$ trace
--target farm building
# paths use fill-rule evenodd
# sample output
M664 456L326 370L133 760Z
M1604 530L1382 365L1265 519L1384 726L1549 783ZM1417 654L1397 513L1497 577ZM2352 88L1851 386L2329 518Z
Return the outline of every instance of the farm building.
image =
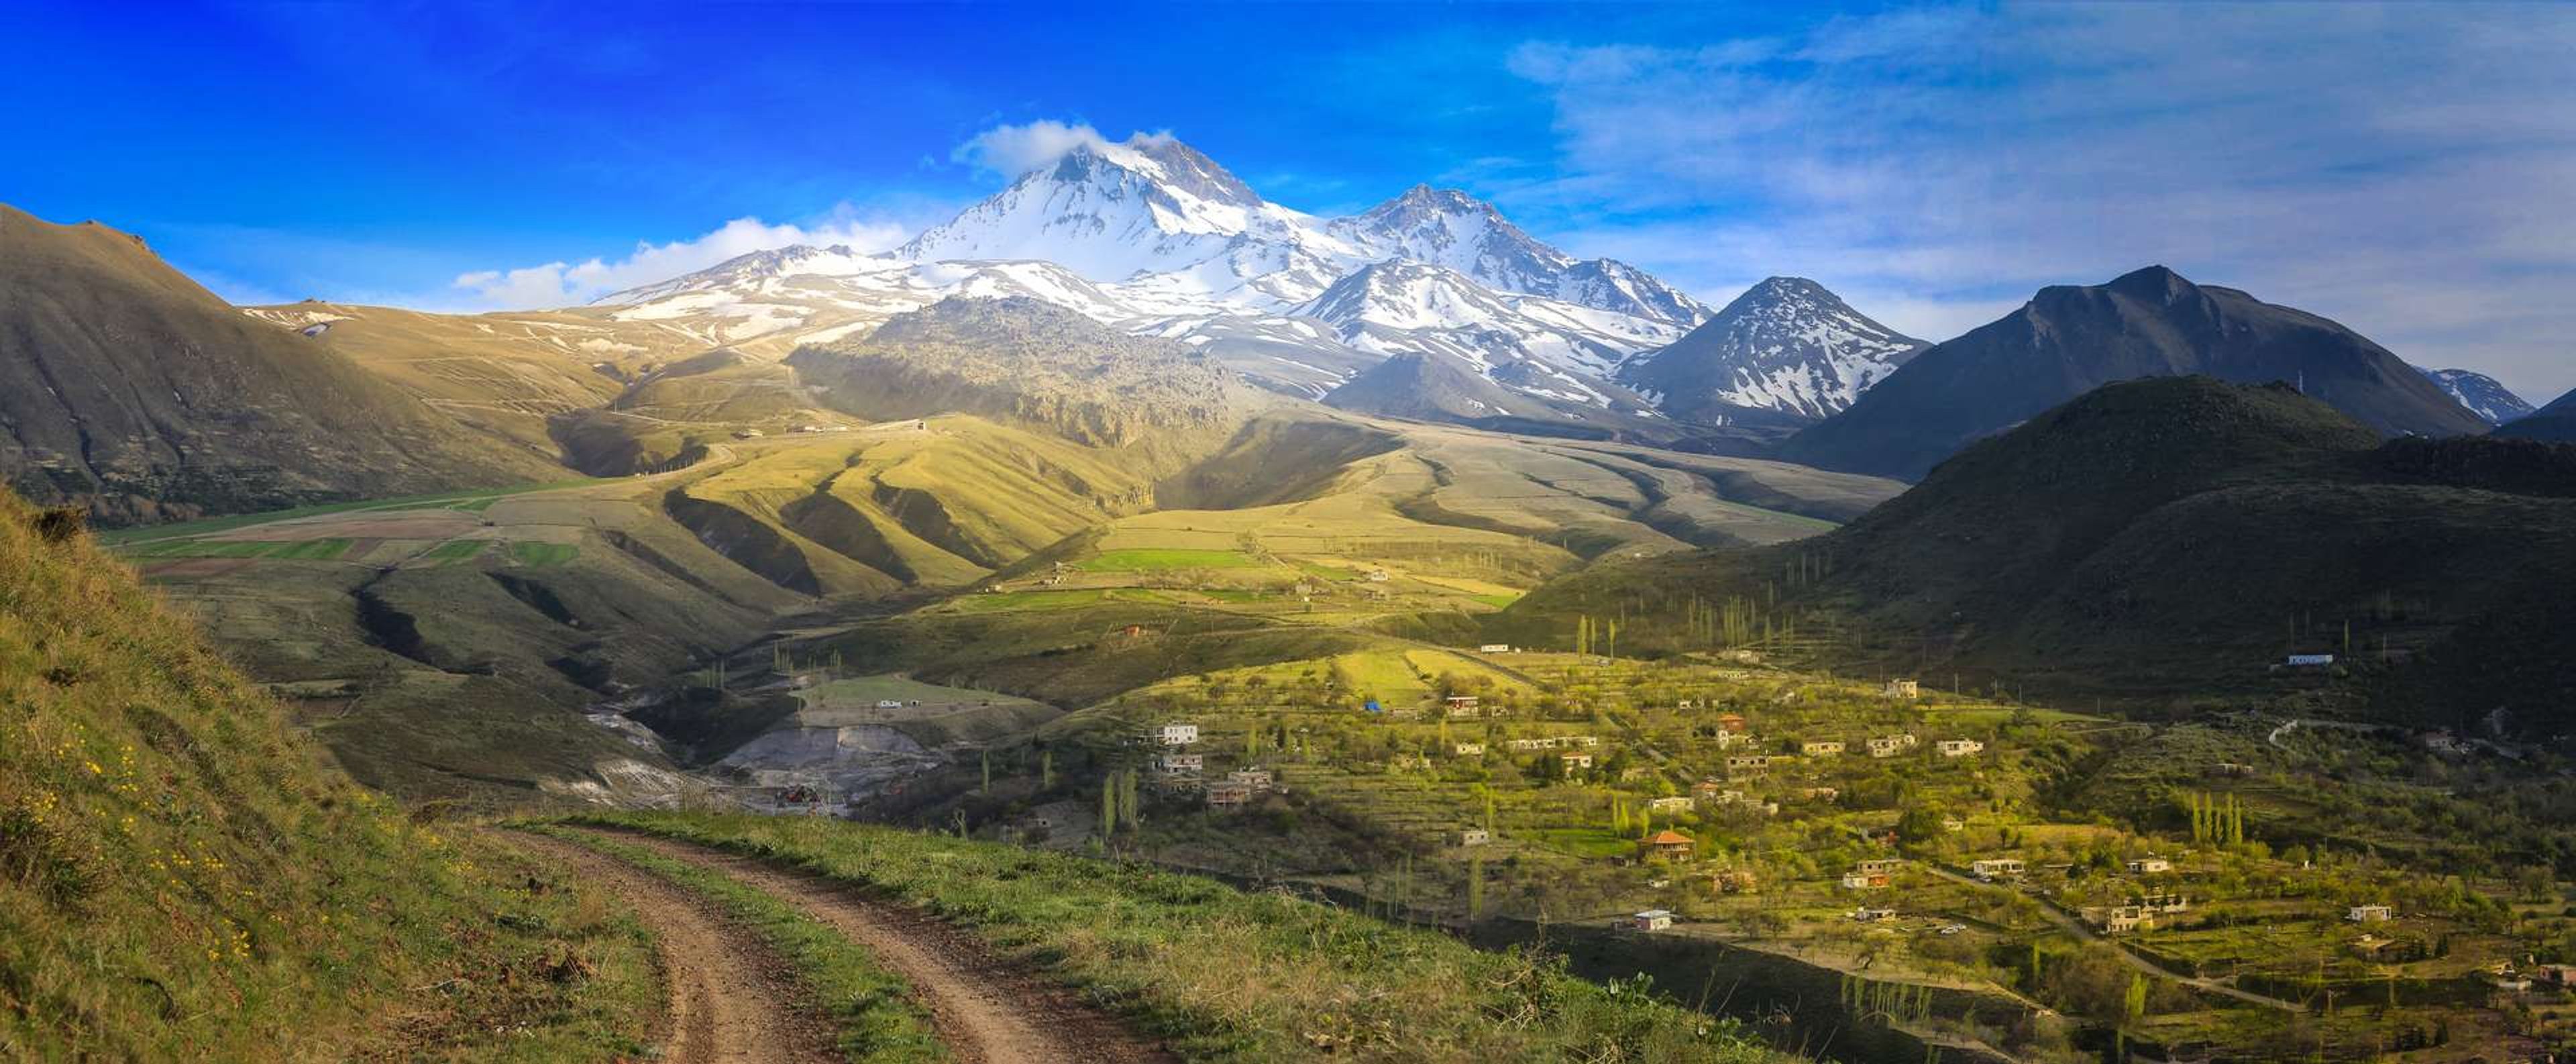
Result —
M1695 841L1690 837L1677 831L1667 829L1647 839L1645 845L1648 855L1678 860L1686 860L1690 858L1695 847Z
M1635 930L1651 932L1668 929L1672 925L1674 917L1671 912L1659 909L1636 912L1631 918L1631 925Z
M2089 907L2083 910L2082 915L2087 922L2101 932L2117 934L2152 929L2154 925L2153 914L2138 906L2124 905L2104 907Z
M1451 696L1444 699L1445 709L1448 716L1461 719L1473 719L1482 716L1479 697L1474 696Z
M1812 741L1800 743L1800 755L1809 757L1840 756L1846 752L1847 743L1839 741Z
M1895 920L1897 913L1893 908L1872 908L1864 906L1853 911L1849 916L1856 922L1873 923Z
M1454 837L1455 843L1462 847L1473 847L1489 845L1492 840L1490 832L1480 828L1469 828L1457 832Z
M1161 770L1167 775L1195 774L1204 770L1204 755L1196 754L1165 754L1160 759Z
M1373 568L1366 575L1366 579L1371 582L1388 582L1392 578L1388 570L1381 568Z
M1748 722L1744 716L1730 712L1721 714L1716 718L1716 722L1723 731L1734 733L1741 733L1746 730Z
M1992 881L1999 878L2016 877L2023 875L2026 870L2025 863L2019 859L1986 859L1974 861L1971 866L1972 873L1981 880Z
M2394 918L2393 908L2387 905L2355 905L2349 908L2346 918L2348 922L2361 923L2386 922Z
M1896 735L1870 738L1867 742L1868 753L1874 758L1892 757L1919 744L1917 738L1909 732Z
M1512 646L1508 644L1484 644L1479 647L1480 653L1497 654L1508 654L1513 652Z
M1730 774L1767 772L1771 765L1771 758L1766 755L1734 755L1726 758L1726 768Z
M1674 796L1652 798L1647 805L1650 813L1678 814L1690 811L1693 806L1693 801L1690 797Z
M1564 773L1570 776L1577 772L1589 770L1594 767L1594 757L1586 753L1566 753L1559 756Z
M1230 771L1227 776L1227 783L1243 785L1252 789L1257 793L1266 793L1276 788L1274 775L1270 770L1258 768L1247 768Z
M1919 682L1910 679L1889 680L1882 692L1885 697L1911 699L1920 698Z
M1463 742L1455 744L1453 751L1456 756L1482 756L1486 751L1486 745L1482 743L1467 743Z
M2134 874L2154 874L2170 872L2172 868L2171 860L2160 857L2149 856L2127 862L2127 869Z
M1207 789L1206 798L1210 807L1235 807L1247 804L1255 794L1254 789L1247 785L1231 782L1212 783Z
M1199 741L1199 727L1194 724L1166 724L1160 727L1159 740L1163 745L1185 745L1194 744Z
M1974 755L1984 751L1985 745L1980 741L1968 739L1939 740L1937 747L1941 757L1954 758Z
M1883 876L1891 875L1900 867L1902 862L1896 859L1873 859L1860 861L1854 868L1863 874Z
M1839 798L1839 788L1827 786L1813 786L1802 788L1800 792L1801 799L1831 801Z

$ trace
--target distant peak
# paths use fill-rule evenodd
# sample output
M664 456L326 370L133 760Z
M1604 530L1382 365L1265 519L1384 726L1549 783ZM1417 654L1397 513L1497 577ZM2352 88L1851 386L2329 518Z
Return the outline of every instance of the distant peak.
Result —
M2110 291L2142 298L2163 298L2190 290L2196 286L2168 267L2159 264L2145 267L2116 278L2106 285Z

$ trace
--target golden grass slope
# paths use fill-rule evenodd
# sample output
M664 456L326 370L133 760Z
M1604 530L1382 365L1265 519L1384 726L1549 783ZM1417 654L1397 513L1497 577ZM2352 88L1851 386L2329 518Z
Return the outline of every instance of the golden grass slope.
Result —
M59 540L34 531L29 507L0 492L0 1059L285 1060L441 1052L538 1058L593 1047L639 1047L630 1016L652 993L645 947L632 928L596 909L584 911L568 885L505 851L416 822L348 781L283 726L279 705L200 644L191 626L162 611L125 568L77 535ZM506 1044L491 1032L526 1027Z

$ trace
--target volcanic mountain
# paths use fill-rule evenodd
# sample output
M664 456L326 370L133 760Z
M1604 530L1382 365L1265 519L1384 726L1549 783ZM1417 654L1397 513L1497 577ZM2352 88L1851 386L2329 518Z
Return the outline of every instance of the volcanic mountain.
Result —
M2336 323L2306 312L2267 303L2239 290L2194 284L2167 268L2155 265L2096 286L2051 286L2005 318L1923 351L1845 411L1787 440L1779 457L1811 465L1916 479L1967 444L2107 383L2141 377L2201 374L2244 383L2287 382L2385 435L2451 436L2484 432L2488 426L2438 386L2381 346Z

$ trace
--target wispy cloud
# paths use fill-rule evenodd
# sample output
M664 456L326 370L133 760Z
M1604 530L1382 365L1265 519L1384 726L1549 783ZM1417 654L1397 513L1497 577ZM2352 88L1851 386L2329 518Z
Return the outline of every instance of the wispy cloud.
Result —
M950 151L950 161L967 164L984 175L1009 178L1043 167L1084 146L1097 150L1111 147L1114 143L1088 123L1068 123L1051 120L1040 120L1022 124L1001 124L981 131ZM1146 145L1173 140L1170 131L1138 131L1125 144Z
M1899 327L1937 337L1955 333L1960 308L2006 308L2039 284L2096 281L2152 261L2338 318L2419 362L2486 369L2542 399L2576 385L2565 337L2576 336L2576 212L2565 210L2576 173L2576 8L2198 4L1924 8L1824 21L1800 33L1691 47L1524 44L1509 57L1510 70L1553 94L1559 158L1539 197L1596 204L1603 217L1580 242L1706 283L1743 283L1777 271L1818 275Z
M468 271L454 278L453 289L473 309L532 309L582 303L608 293L665 280L753 252L797 245L843 245L865 253L894 247L907 237L909 229L898 222L861 218L845 206L829 217L806 225L766 223L755 217L737 218L699 237L658 244L640 240L630 254L613 260L595 257L578 262L556 261L515 268Z

